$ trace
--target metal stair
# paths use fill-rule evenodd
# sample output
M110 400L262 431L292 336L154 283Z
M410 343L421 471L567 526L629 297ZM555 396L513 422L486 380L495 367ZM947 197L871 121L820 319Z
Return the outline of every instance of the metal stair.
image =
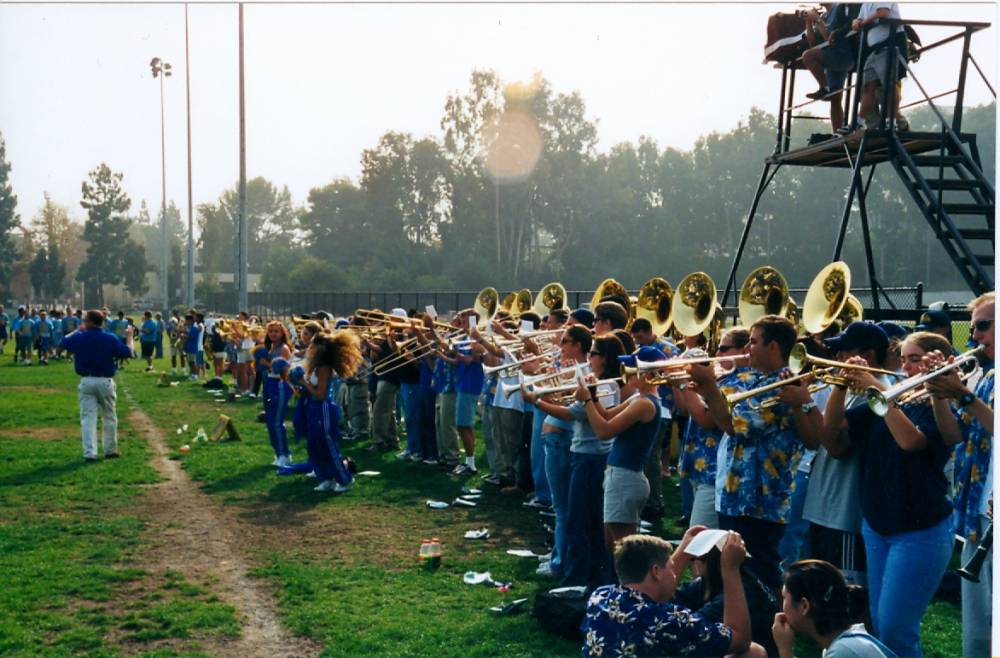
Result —
M938 153L910 154L905 147L906 133L890 133L893 155L890 161L934 233L972 290L978 295L994 289L993 268L995 260L995 189L983 174L974 135L958 135L944 125L940 134L941 146Z

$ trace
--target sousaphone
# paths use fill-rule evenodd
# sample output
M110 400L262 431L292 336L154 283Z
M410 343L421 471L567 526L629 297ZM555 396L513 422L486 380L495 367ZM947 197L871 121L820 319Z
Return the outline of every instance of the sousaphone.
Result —
M677 286L672 307L672 318L675 329L686 337L702 334L712 323L716 315L716 309L718 305L716 297L716 286L710 276L703 272L695 272L686 276Z
M789 301L789 289L786 280L777 269L770 266L762 266L752 271L746 278L741 288L738 305L740 319L742 324L748 326L765 315L786 315Z
M603 298L612 295L618 296L625 300L629 300L629 294L624 286L611 277L601 282L595 291L591 299L590 306L590 310L593 311Z
M564 286L557 282L553 282L546 285L541 289L535 299L533 311L541 317L544 317L553 311L561 309L566 309L566 292Z
M478 326L483 326L492 319L498 307L499 301L499 295L496 289L492 287L486 287L479 292L475 299L473 310L477 317L477 322Z
M802 313L802 320L805 330L811 334L821 333L835 321L844 309L848 301L851 278L851 273L847 264L841 260L825 266L814 278L805 297Z
M641 286L638 292L635 305L635 318L646 318L651 324L653 334L658 337L662 336L669 331L672 324L672 310L674 291L668 282L660 277L653 277Z

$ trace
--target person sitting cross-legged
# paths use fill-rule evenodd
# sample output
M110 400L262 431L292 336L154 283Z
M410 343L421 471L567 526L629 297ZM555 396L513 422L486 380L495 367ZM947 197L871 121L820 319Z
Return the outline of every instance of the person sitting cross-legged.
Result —
M622 585L607 585L597 588L590 597L582 627L585 637L582 656L712 656L733 655L761 657L767 655L762 647L751 642L750 617L740 575L740 566L746 557L746 548L738 533L730 532L720 555L724 597L723 623L707 622L687 608L672 602L679 573L672 557L670 543L652 535L629 535L617 544L614 555L615 568Z

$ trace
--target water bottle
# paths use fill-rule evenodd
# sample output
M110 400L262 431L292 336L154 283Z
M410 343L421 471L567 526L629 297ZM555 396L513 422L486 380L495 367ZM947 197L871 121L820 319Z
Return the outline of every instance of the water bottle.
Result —
M427 539L423 539L420 547L419 554L419 561L422 565L426 565L428 562L430 551L431 542Z
M429 546L428 561L431 568L435 569L440 566L442 554L442 547L439 538L433 537Z

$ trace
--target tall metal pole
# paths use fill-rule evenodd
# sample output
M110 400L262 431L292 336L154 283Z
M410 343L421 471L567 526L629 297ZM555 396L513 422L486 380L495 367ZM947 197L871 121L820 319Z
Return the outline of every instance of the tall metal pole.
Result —
M161 216L161 253L160 276L160 289L163 312L167 313L169 309L169 290L167 277L169 252L166 211L167 211L166 200L165 157L165 124L164 101L164 90L163 83L165 75L160 75L161 109L161 173L162 193Z
M238 310L242 311L248 309L248 245L247 222L246 158L245 123L244 48L244 5L240 2L239 7L239 146L240 166L239 193L239 212L237 274Z
M187 249L186 288L186 303L188 308L192 308L195 302L194 295L194 254L193 227L192 176L191 125L190 80L189 38L188 25L188 4L185 2L185 58L186 92L187 136L187 201L188 223Z

